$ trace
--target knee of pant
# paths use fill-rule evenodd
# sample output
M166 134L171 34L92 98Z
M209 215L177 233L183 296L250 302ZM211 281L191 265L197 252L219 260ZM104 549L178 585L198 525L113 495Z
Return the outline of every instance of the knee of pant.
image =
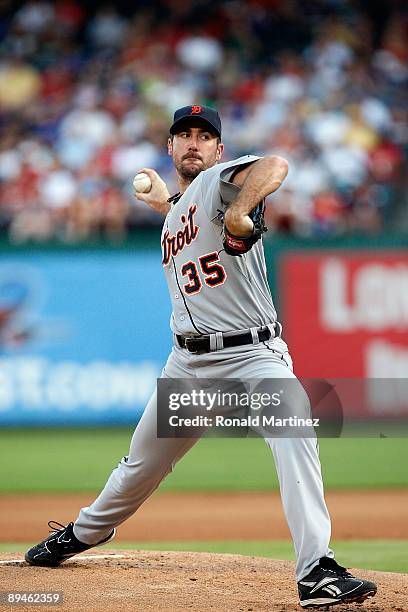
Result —
M122 492L128 490L133 490L137 487L146 486L153 486L163 478L163 473L156 461L140 461L129 463L128 461L122 460L115 472L115 476L116 483Z

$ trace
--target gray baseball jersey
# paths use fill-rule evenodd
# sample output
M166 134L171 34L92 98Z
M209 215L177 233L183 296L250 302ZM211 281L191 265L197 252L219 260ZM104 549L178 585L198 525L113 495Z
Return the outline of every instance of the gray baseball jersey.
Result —
M275 322L276 314L268 283L262 241L258 241L247 254L237 257L228 256L223 249L223 223L220 216L239 191L239 187L229 182L235 170L256 161L259 157L248 155L235 160L219 164L199 174L168 213L164 223L161 239L163 263L173 308L171 327L174 332L180 334L204 334L229 331L261 326Z

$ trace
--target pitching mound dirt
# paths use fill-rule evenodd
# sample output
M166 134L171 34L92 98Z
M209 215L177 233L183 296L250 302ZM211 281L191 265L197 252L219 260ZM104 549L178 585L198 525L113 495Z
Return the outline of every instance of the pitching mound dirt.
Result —
M0 582L2 591L63 591L64 603L60 606L14 606L6 609L32 612L33 609L51 612L55 610L92 612L197 611L254 611L283 612L301 610L296 595L293 563L262 558L201 553L126 551L102 552L80 556L58 568L37 568L12 561L22 557L17 554L3 554L1 559L9 562L0 564ZM357 570L359 575L375 581L379 587L378 595L362 605L337 606L332 610L338 612L406 612L408 608L408 575Z

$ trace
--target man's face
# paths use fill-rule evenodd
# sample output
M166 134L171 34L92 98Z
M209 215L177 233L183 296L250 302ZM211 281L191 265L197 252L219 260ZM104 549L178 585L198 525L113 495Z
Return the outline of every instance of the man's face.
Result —
M174 135L173 139L168 141L168 152L172 157L175 168L178 174L185 180L191 182L200 172L213 166L218 162L222 155L224 148L223 144L218 142L218 138L204 127L194 127L186 126L180 131Z

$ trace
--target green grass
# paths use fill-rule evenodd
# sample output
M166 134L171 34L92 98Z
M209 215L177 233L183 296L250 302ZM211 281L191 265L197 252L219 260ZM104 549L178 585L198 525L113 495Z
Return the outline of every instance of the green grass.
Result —
M127 451L133 428L117 428L112 429L58 429L42 430L3 429L0 433L0 492L6 493L99 491L112 469ZM161 491L262 491L277 488L277 480L272 455L264 441L258 438L246 439L202 439L180 463L174 473L162 484ZM408 486L408 444L405 438L344 438L340 439L321 439L320 451L326 488L345 488L364 489Z
M291 542L281 541L216 541L198 542L194 541L188 542L120 542L104 547L108 549L129 549L208 552L237 554L287 560L294 560L293 546ZM332 543L336 553L336 557L339 563L351 567L382 571L408 573L408 564L406 552L408 547L408 541L384 540L371 540L367 541L340 541ZM24 552L32 543L5 544L0 542L0 552Z

